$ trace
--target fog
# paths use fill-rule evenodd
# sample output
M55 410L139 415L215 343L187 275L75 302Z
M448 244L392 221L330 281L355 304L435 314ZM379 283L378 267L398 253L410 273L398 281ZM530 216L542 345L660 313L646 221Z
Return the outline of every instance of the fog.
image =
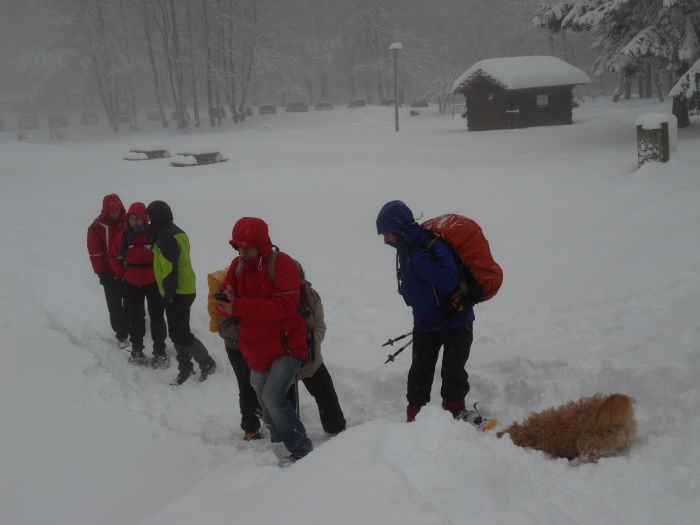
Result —
M286 105L292 102L345 104L360 97L370 104L392 103L394 96L394 60L388 48L392 42L402 42L403 48L396 60L400 102L407 103L424 98L444 108L453 80L480 58L537 54L555 55L589 72L593 62L589 34L567 32L549 33L533 24L540 2L529 0L206 0L0 0L0 103L5 113L84 111L104 112L114 131L137 127L142 116L180 127L221 124L222 119L245 120L247 107L263 104Z

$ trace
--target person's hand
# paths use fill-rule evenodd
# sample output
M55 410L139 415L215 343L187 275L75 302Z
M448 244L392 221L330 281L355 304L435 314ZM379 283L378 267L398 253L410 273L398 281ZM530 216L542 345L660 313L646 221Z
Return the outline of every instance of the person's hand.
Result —
M227 317L231 317L233 313L233 305L235 297L232 289L230 285L221 291L226 295L229 300L227 301L216 300L217 309L220 314Z

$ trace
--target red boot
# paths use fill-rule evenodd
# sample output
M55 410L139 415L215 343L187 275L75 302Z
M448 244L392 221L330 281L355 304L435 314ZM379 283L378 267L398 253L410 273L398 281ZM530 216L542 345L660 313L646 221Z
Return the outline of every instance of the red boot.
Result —
M409 404L407 407L407 422L413 422L420 411L422 407L422 405L414 404Z

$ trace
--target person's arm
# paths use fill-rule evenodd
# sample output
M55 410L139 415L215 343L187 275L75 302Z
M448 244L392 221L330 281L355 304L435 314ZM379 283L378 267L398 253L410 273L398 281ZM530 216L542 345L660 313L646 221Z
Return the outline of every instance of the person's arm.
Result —
M121 255L122 245L126 241L124 232L120 232L114 240L114 242L110 248L108 254L108 258L110 266L116 278L121 279L124 275L124 269L125 257Z
M275 265L276 280L270 298L247 298L235 297L232 309L232 316L246 319L263 320L283 320L288 318L298 310L300 297L299 293L301 284L299 270L293 259L285 254L281 253L276 256Z
M455 289L458 285L458 274L456 264L453 256L449 248L442 241L438 241L429 249L422 249L415 253L411 259L412 266L417 275L434 286L442 290L451 291Z
M169 273L163 278L164 299L169 302L173 300L177 287L178 272L179 246L173 235L161 235L157 242L162 255L170 263L171 269Z
M87 230L87 248L89 255L91 264L95 273L100 274L109 273L110 271L107 265L107 256L106 252L107 248L104 244L97 230L97 226L93 223Z

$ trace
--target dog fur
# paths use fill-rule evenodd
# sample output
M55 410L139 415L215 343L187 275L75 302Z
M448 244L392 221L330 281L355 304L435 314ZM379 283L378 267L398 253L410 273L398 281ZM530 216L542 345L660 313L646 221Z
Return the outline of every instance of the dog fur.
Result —
M578 458L582 462L597 462L600 456L615 455L629 446L635 434L637 426L634 416L634 400L629 396L617 393L610 395L597 394L567 403L561 406L530 414L522 424L514 423L498 434L499 438L507 433L515 445L542 451L552 456L571 459Z

